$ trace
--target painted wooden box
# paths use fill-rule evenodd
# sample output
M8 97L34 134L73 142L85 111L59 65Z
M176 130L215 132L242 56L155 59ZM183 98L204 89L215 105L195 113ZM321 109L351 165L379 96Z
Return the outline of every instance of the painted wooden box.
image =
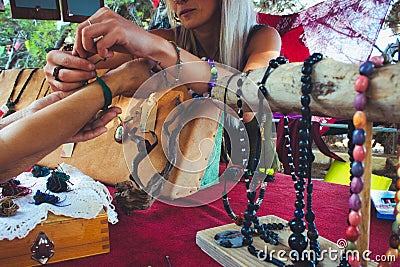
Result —
M110 252L108 222L107 213L103 210L95 219L80 219L62 216L57 216L50 213L47 220L37 225L24 239L0 240L0 266L36 266L41 265L40 258L47 263L52 263L106 253ZM46 257L52 254L52 255L46 262ZM34 260L35 256L40 261ZM35 243L36 239L41 241ZM45 240L51 240L53 244L52 243Z

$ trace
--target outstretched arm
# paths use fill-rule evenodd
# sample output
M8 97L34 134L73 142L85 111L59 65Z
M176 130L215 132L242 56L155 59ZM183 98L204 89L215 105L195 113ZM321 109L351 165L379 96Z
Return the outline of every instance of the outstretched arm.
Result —
M67 141L83 140L97 135L105 130L101 125L121 111L114 109L98 121L91 126L99 128L99 132L93 131L85 127L103 106L104 102L103 90L99 83L94 82L77 91L66 98L63 91L51 96L59 99L53 99L54 103L1 129L0 132L0 157L0 183L18 174ZM142 61L130 62L126 63L117 69L109 72L101 77L111 90L113 96L120 95L127 91L140 86L150 75L151 66L146 61Z

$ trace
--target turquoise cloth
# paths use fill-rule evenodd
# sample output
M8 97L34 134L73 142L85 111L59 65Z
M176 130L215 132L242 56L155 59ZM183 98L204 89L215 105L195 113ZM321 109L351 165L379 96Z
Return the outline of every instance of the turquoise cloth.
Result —
M218 183L219 166L221 150L222 141L223 125L223 116L222 114L220 121L217 133L215 139L214 146L209 159L208 164L201 181L200 190L216 184Z

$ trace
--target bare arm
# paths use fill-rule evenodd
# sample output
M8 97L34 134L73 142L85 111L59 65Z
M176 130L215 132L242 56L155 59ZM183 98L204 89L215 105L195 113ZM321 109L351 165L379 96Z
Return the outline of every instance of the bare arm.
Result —
M23 171L31 165L35 163L47 154L77 134L94 115L101 109L104 104L103 90L97 81L88 85L69 96L61 99L45 108L40 110L29 116L8 125L0 130L0 170L0 183ZM113 96L119 95L131 89L137 87L146 79L150 76L149 70L151 67L145 62L130 62L123 65L117 69L103 75L103 79L111 90ZM123 79L124 83L119 82Z
M280 55L281 47L281 39L278 32L274 28L270 27L265 27L256 32L250 41L246 53L247 61L243 71L251 70L268 66L270 60L275 58Z

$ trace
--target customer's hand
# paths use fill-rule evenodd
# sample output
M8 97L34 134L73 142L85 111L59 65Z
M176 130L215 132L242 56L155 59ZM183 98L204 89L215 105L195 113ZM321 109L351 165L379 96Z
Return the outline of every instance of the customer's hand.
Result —
M87 20L82 23L77 27L73 52L74 55L77 55L82 58L86 58L93 54L97 54L103 58L108 58L113 57L115 51L137 56L140 57L148 57L152 48L159 43L157 40L163 40L162 38L148 32L143 29L131 21L126 19L106 7L101 8Z
M68 140L66 142L74 143L79 142L81 142L96 138L107 131L106 125L119 114L121 114L122 110L118 107L111 107L106 111L98 116L92 121L88 122L82 129Z
M50 86L53 91L70 91L78 88L85 84L87 80L91 79L95 77L95 73L94 71L95 67L93 63L86 59L75 56L73 56L71 52L66 51L52 50L47 55L47 62L44 68L46 79Z
M81 142L89 140L95 138L99 136L107 131L106 125L122 111L119 107L110 107L107 111L103 112L98 116L94 119L86 124L80 131L73 136L64 142ZM71 92L67 92L57 91L43 98L34 101L31 105L27 107L27 115L32 114L54 103L59 101L73 93Z

